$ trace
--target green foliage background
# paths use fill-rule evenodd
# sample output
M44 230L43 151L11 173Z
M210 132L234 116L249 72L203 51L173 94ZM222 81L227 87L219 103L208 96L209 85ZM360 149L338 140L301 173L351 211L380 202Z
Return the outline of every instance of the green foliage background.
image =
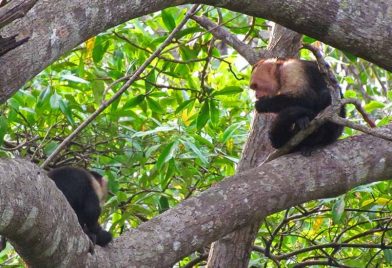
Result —
M108 177L111 194L101 219L105 226L117 237L128 229L133 228L228 176L233 175L248 133L253 113L253 94L247 89L251 67L231 48L219 41L193 21L189 21L160 57L149 66L140 79L130 86L127 92L85 129L60 156L53 165L77 165L95 170ZM90 39L65 55L30 81L1 108L0 127L1 154L5 157L26 157L39 164L81 123L103 102L111 97L124 84L120 79L136 70L162 42L184 16L184 8L171 8L126 23ZM260 230L250 265L254 267L293 267L297 263L315 259L330 259L351 267L373 267L392 264L392 251L387 248L367 248L367 244L390 244L390 204L391 198L389 181L358 188L341 197L313 202L270 216ZM380 126L391 122L391 93L389 89L390 73L350 55L323 45L326 60L331 64L342 86L345 96L362 99L366 109ZM215 22L220 21L230 32L256 48L264 48L268 40L259 37L271 29L265 20L205 6L200 12ZM288 257L275 258L303 248L330 243L346 243L364 244L360 247L323 248L301 252ZM22 265L9 245L0 255L0 265L13 266ZM357 122L363 122L352 107L348 107L348 117ZM184 265L201 253L195 253L178 264ZM266 256L259 251L269 246L272 255ZM344 137L357 134L354 130L345 129ZM311 60L311 55L303 50L300 57ZM305 42L315 41L306 37Z

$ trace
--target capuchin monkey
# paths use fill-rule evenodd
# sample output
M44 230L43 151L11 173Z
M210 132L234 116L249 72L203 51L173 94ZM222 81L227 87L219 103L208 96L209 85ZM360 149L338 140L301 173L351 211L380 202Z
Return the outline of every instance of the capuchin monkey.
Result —
M102 229L98 222L101 211L101 207L107 195L107 182L101 175L96 172L87 170L80 168L66 166L54 169L48 172L48 176L54 181L56 185L63 193L78 217L79 223L84 231L89 237L93 243L103 247L107 245L112 239L112 235L108 232Z
M256 111L260 113L276 113L277 117L273 122L269 134L269 138L273 147L278 149L286 144L294 135L308 126L310 122L318 113L331 104L331 96L323 76L320 72L316 62L295 59L277 58L263 59L254 65L250 83L250 88L254 90L256 95L257 100L255 106ZM326 145L336 141L343 131L343 127L334 123L326 122L294 148L291 152L300 151L304 155L309 155L314 148ZM345 110L343 106L340 112L340 116L345 118Z

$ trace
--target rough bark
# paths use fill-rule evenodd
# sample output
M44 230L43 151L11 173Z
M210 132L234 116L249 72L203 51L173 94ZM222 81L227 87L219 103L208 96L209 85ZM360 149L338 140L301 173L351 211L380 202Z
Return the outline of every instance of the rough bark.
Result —
M125 21L171 6L189 3L201 3L218 6L255 16L267 18L298 32L306 34L336 47L362 57L392 71L392 39L387 37L392 35L392 15L392 6L388 0L370 1L359 2L354 0L341 1L337 0L320 1L316 0L279 0L271 1L249 0L245 1L227 0L148 0L141 1L127 0L122 1L110 0L104 1L70 0L48 1L39 1L25 17L0 30L0 35L11 36L20 32L20 38L30 37L29 41L0 58L0 104L8 98L27 81L60 56L88 38Z
M392 174L392 149L390 142L366 135L362 135L343 140L316 152L310 157L305 158L297 154L284 156L256 168L245 171L227 179L197 196L190 199L117 238L105 251L97 247L94 255L87 254L88 242L81 229L63 223L69 220L77 226L75 215L68 212L72 209L62 204L66 204L53 183L30 163L20 160L0 160L0 210L2 214L0 218L0 234L10 238L14 246L31 267L79 267L86 262L86 267L131 267L169 267L192 252L249 223L281 210L310 200L335 196L341 194L358 185L391 178ZM385 130L391 132L392 126ZM352 156L346 152L355 152Z
M248 225L222 238L218 241L212 244L208 260L207 267L248 267L249 258L253 244L259 229L260 221L253 221ZM266 159L269 154L273 151L268 138L268 131L275 115L256 114L252 126L252 130L242 153L242 156L238 166L237 172L241 172L255 167ZM267 53L273 57L288 57L286 56L296 57L301 43L301 35L285 28L279 25L275 24L270 39ZM249 62L253 64L256 62Z
M45 172L30 162L20 159L0 159L0 234L5 236L28 265L32 267L66 267L83 267L86 262L86 258L90 245L88 237L83 232L78 223L76 216L63 195L49 178L45 176Z
M0 9L0 29L9 24L13 21L24 16L34 5L38 0L28 0L26 1L20 0L18 1L13 1L12 4L6 5L7 3L5 0L3 5L2 1L0 6L4 7ZM21 45L28 41L28 37L21 39L22 40L17 39L17 33L10 36L4 37L0 35L0 57L7 53L9 51Z

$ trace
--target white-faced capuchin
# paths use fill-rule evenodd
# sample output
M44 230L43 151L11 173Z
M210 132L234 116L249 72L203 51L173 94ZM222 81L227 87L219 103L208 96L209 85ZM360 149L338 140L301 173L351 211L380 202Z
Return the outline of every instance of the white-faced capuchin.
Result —
M250 83L250 88L255 90L257 100L255 106L258 113L277 113L277 117L272 124L269 134L269 138L273 147L278 148L283 146L297 133L301 130L306 128L310 122L318 113L331 104L331 96L323 76L320 72L316 62L295 59L277 58L263 59L256 63L253 70ZM342 134L343 127L334 123L328 122L321 126L313 133L296 146L291 152L300 151L305 155L309 155L314 148L332 143ZM343 107L340 112L340 117L345 117L345 110Z
M94 244L101 246L106 246L112 239L112 235L108 232L102 229L98 222L101 211L101 207L107 195L107 182L101 175L96 172L74 167L65 166L48 171L48 176L54 181L56 185L63 193L78 217L78 220L82 228Z

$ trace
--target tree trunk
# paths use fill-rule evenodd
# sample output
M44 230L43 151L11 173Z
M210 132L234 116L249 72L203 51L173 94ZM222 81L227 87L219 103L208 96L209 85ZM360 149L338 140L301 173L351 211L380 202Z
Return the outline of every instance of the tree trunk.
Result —
M228 235L216 242L212 244L209 256L207 267L215 267L220 268L229 267L247 267L251 250L259 228L260 221L253 221L248 225ZM268 115L256 113L253 122L251 132L242 153L242 157L237 168L237 172L242 172L255 167L266 159L269 154L273 151L268 138L268 131L275 115L270 114ZM270 39L268 49L274 57L297 57L300 46L301 35L276 24L275 23Z

